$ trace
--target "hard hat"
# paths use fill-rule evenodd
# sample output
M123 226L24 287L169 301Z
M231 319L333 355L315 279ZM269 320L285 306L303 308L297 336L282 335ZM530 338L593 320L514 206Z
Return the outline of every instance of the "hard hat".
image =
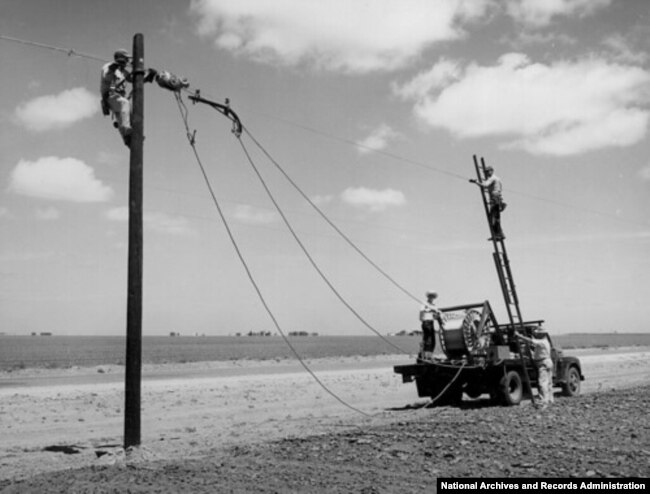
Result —
M127 59L131 58L127 51L123 49L120 49L114 52L114 60L123 59Z
M426 295L427 297L432 296L437 298L438 295L437 292L430 290L429 289L426 293Z

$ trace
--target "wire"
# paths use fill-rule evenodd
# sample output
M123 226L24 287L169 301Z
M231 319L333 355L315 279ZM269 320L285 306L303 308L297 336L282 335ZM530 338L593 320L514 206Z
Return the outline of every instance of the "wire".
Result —
M82 58L90 59L103 62L109 62L110 60L94 55L78 52L73 49L68 49L51 45L25 40L3 35L0 35L0 39L16 43L47 49L64 53L70 56L76 56Z
M220 217L235 251L258 297L278 332L302 366L322 388L325 391L340 403L346 407L358 413L367 417L373 416L361 410L346 402L326 386L309 367L302 358L285 334L265 299L244 257L232 232L217 198L206 172L195 145L195 132L190 132L188 121L188 111L179 93L174 93L185 128L187 137L211 196L216 209Z
M363 318L347 301L333 285L323 272L310 254L292 226L281 208L275 199L251 157L246 147L240 139L239 141L248 160L258 177L270 199L297 243L307 258L314 269L315 269L322 279L343 305L364 325L391 346L403 353L411 354L388 340Z
M358 142L316 129L312 127L275 116L257 112L259 115L321 136L359 148L400 161L457 179L466 180L466 176L392 153L370 147ZM627 220L605 212L571 204L517 191L512 189L503 188L510 193L557 206L603 217L619 222L637 226L648 227L648 223ZM0 39L35 47L61 52L69 56L73 56L105 62L111 61L98 56L56 46L0 35ZM183 91L190 93L190 90L184 88Z
M249 131L245 126L244 131L258 147L268 158L284 176L289 182L300 194L316 211L350 246L372 266L395 286L412 299L418 303L422 302L418 298L403 287L393 278L374 262L346 235L340 230L291 178L280 165Z

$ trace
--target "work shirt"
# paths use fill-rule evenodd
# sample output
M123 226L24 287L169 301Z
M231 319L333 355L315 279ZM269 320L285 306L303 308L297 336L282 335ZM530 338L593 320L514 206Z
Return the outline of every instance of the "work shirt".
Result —
M491 197L500 198L502 197L502 183L500 179L493 173L492 176L483 182L482 181L482 185L487 188L489 193Z
M100 93L103 97L107 97L114 93L122 96L126 96L126 82L131 80L131 75L129 71L120 67L117 63L111 62L106 64L102 67L101 74Z
M551 348L549 340L545 338L543 339L537 339L533 340L534 351L533 358L536 361L541 361L551 359Z
M435 303L431 303L425 302L421 308L420 313L420 321L432 321L438 316L439 312Z

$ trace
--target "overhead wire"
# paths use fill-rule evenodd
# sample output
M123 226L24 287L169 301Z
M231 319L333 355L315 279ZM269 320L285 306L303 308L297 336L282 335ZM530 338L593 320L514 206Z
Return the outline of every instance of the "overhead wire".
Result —
M378 155L382 155L398 161L422 168L457 179L466 180L466 176L425 163L369 146L356 141L333 134L302 124L281 118L275 115L269 115L258 112L258 114L290 126L304 130L357 148L361 148ZM601 211L543 197L504 187L504 189L510 193L538 201L547 203L567 209L571 209L603 217L623 223L646 227L650 224L625 219L618 216ZM111 60L95 55L84 53L71 49L17 38L0 34L0 39L12 42L59 52L72 56L106 62ZM183 91L190 92L187 87Z
M418 303L420 303L419 299L405 288L366 255L353 241L332 222L329 218L298 185L287 173L280 165L260 143L252 134L246 126L243 126L244 132L267 157L282 174L287 180L311 206L355 251L389 281L406 295Z
M289 340L267 302L236 240L218 200L196 147L195 137L197 132L191 132L188 121L188 110L181 97L176 91L175 96L185 128L187 138L200 169L216 209L226 230L227 234L234 249L245 271L247 276L266 312L272 321L276 329L301 365L319 385L319 386L341 404L353 411L367 417L373 416L346 402L329 388L322 381L312 370Z
M364 325L388 344L403 353L408 354L411 353L401 348L386 338L361 316L341 294L321 269L303 243L276 200L251 157L249 152L241 139L239 139L240 144L249 162L256 174L266 192L294 239L301 249L312 266L332 292L347 309Z
M90 59L102 62L109 62L110 60L95 55L79 52L73 49L68 49L52 45L16 38L0 34L0 39L20 44L42 48L64 53L69 56L74 56L82 58Z

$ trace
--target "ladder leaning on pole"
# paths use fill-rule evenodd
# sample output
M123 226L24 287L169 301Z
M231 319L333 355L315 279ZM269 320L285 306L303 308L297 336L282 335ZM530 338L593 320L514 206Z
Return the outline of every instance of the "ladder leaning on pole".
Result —
M510 339L513 335L514 331L517 327L524 333L524 326L515 285L505 245L505 238L502 234L498 236L494 230L494 226L490 218L490 197L488 189L480 186L485 212L491 234L490 239L494 248L493 256L510 324L508 334ZM532 357L529 345L523 345L519 344L521 361L523 370L523 375L526 386L532 392L531 386L524 357L525 352L532 362ZM475 154L473 157L477 178L481 182L485 181L487 177L485 168L486 168L485 162L482 157L479 162Z

